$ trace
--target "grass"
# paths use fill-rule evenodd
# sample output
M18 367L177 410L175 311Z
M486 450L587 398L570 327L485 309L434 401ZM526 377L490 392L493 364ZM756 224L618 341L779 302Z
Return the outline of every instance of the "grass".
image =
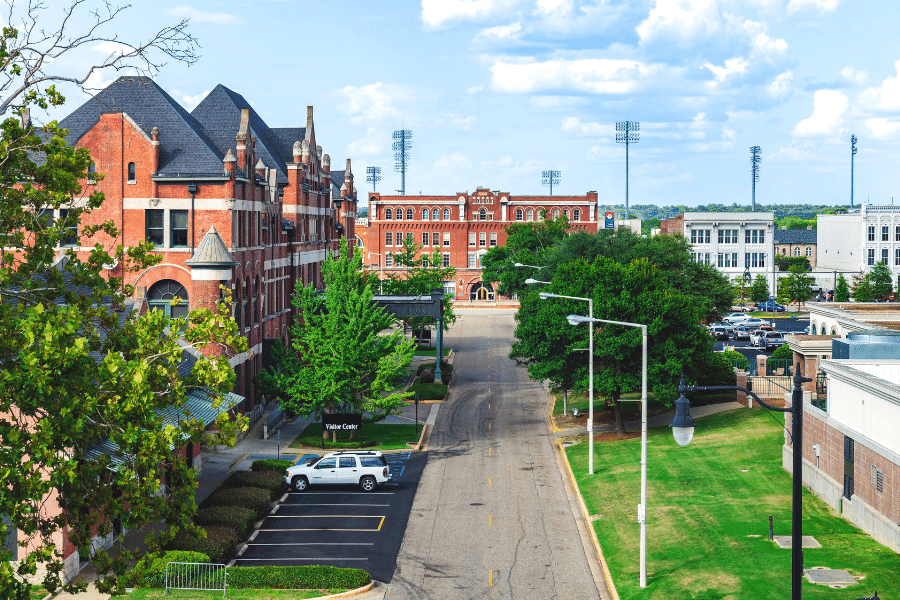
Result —
M414 442L418 441L415 424L388 424L376 423L362 426L362 430L356 434L351 442L349 433L343 435L339 434L337 443L326 441L325 450L332 450L342 448L359 448L361 439L364 448L379 451L385 450L404 449L408 448L405 442ZM321 423L310 423L297 438L292 441L289 447L299 449L322 449L322 432ZM417 430L421 434L421 424Z
M640 438L595 444L595 476L587 476L587 444L580 443L566 450L621 599L771 600L791 597L791 552L768 541L768 516L773 514L775 535L791 534L791 476L782 467L783 417L758 408L729 411L698 420L693 440L687 448L678 448L668 427L648 431L648 480L647 589L639 589L639 526L635 519L640 490ZM803 598L842 600L871 596L876 589L883 598L898 597L900 582L897 554L879 544L837 514L807 490L803 490L804 534L814 536L824 547L805 550L805 565L849 570L851 574L865 577L860 584L842 590L803 582Z
M410 392L419 394L420 400L441 400L445 398L448 388L448 386L439 382L431 383L424 383L416 382L407 389Z
M414 354L415 357L436 357L436 347L418 346ZM451 349L444 347L442 355L445 357L449 356Z
M584 415L588 412L589 401L587 394L576 394L569 392L567 406L569 414L574 406ZM735 395L704 394L699 398L691 400L693 406L696 406L721 402L734 401ZM640 411L640 402L631 401L640 398L640 392L622 394L623 400L629 399L621 405L625 411ZM648 392L648 411L672 408L674 406L667 406L662 402L657 400L653 392ZM563 394L558 392L555 396L555 401L552 415L563 415ZM595 414L601 410L613 410L605 406L605 400L603 396L595 393Z
M228 588L226 600L285 600L318 598L324 596L345 592L345 589L316 590L253 589L240 589ZM164 589L144 589L135 590L124 598L131 600L221 600L223 596L222 591L178 590L170 590L166 594Z

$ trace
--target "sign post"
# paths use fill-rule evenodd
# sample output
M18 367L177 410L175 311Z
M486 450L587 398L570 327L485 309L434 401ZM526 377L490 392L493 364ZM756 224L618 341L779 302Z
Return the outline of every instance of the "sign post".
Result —
M418 413L419 397L418 393L416 393L414 398L415 406L415 412L416 434L416 440L418 440L418 427L419 423L418 418Z

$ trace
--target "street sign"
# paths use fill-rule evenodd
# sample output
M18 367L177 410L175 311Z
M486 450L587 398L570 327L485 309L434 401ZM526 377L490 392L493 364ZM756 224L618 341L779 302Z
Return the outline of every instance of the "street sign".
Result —
M646 523L646 516L645 509L644 505L640 504L639 503L637 511L637 517L638 523Z
M615 216L614 212L609 212L605 212L605 220L604 229L615 229Z
M362 421L362 417L361 413L326 413L322 415L323 429L326 431L358 431L361 427Z

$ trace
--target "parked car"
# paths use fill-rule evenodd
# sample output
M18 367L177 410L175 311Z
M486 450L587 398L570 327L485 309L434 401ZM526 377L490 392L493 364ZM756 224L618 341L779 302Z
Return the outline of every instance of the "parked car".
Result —
M738 340L745 339L749 340L752 332L756 330L755 326L742 324L737 325L732 333L734 340Z
M742 323L742 324L753 327L754 329L758 329L760 327L764 325L768 325L770 322L757 318L749 318Z
M768 325L763 325L750 333L750 342L751 346L761 346L761 341L765 334L769 332L774 331L774 328Z
M785 307L773 301L765 301L757 304L757 310L764 312L785 312Z
M707 326L710 331L714 328L718 327L723 328L731 332L735 328L734 324L724 321L719 321L711 323Z
M713 336L716 340L720 340L727 341L731 338L731 332L723 327L713 327L710 331Z
M750 319L750 315L745 313L733 312L723 317L723 321L733 324L736 324L744 322L749 319Z
M759 346L766 351L773 351L785 343L784 333L782 332L773 331L767 333L762 340Z
M296 492L303 492L311 485L356 484L365 492L375 491L376 487L391 480L392 476L386 460L380 451L343 451L324 454L323 458L307 460L305 464L292 466L284 471L284 483Z
M731 307L731 311L734 312L738 312L742 313L746 312L750 312L751 309L748 306L744 305L735 305Z

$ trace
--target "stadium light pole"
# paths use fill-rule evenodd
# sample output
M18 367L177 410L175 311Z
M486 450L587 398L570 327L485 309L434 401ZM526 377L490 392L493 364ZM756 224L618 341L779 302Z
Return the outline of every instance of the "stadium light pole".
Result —
M640 129L640 122L625 121L616 123L616 142L626 144L626 187L625 210L625 220L630 220L629 195L629 144L639 142L639 133L635 133Z

